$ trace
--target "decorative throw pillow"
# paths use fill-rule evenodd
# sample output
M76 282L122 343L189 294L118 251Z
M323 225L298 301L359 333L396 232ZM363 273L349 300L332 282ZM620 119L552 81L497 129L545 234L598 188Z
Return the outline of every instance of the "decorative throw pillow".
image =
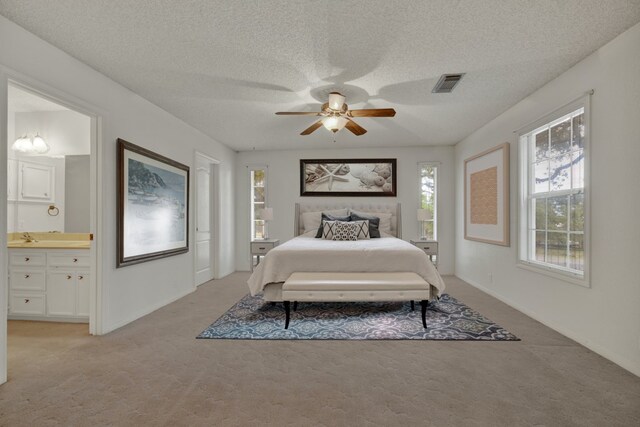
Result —
M332 240L336 229L337 224L341 222L340 221L336 221L324 220L323 223L322 238L326 240Z
M356 224L357 226L357 239L359 240L363 240L370 239L370 233L369 220L361 220L357 221L353 221L349 222L352 224Z
M351 211L351 215L355 214L365 219L369 219L369 217L375 217L379 218L379 225L378 227L379 231L387 234L391 234L391 221L392 215L391 213L375 212L369 212L369 213L358 211Z
M333 235L332 240L349 241L354 241L358 240L358 233L360 228L358 224L353 222L335 222Z
M323 212L321 215L321 223L318 229L315 238L323 238L324 221L340 221L347 222L351 220L350 215L341 215L341 216Z
M366 215L362 215L352 212L350 216L352 222L366 221L368 222L368 226L370 238L381 238L379 227L380 218L374 216Z
M301 218L304 230L305 233L311 230L317 230L321 225L321 215L323 212L318 211L316 212L305 212L301 214ZM347 209L336 209L338 210L323 211L327 214L338 216L349 216Z

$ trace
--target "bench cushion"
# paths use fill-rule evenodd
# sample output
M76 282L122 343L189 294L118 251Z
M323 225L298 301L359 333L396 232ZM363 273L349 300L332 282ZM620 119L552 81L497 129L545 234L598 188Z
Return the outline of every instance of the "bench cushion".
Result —
M283 286L283 291L292 290L390 290L398 289L415 290L422 290L429 289L429 284L416 274L408 272L389 273L317 272L297 272L292 274L285 282Z
M299 272L291 274L282 287L282 300L297 301L376 301L421 300L430 298L430 285L415 273L404 272L392 273L374 273Z

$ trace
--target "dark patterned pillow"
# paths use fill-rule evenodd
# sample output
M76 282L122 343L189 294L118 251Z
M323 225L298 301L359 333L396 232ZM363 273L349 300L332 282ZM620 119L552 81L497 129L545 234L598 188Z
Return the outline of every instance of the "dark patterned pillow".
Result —
M370 238L380 238L381 236L379 229L379 223L381 218L373 216L367 216L361 215L354 213L350 214L351 221L355 221L368 220L369 232Z
M349 222L340 222L336 221L334 227L334 232L331 240L348 241L354 241L358 240L358 235L360 228L357 223Z
M324 222L327 221L342 221L346 222L350 221L351 217L349 216L337 216L330 214L322 213L321 216L321 222L317 232L315 238L323 238L323 234Z
M357 238L359 240L363 240L370 239L369 220L362 220L358 221L353 221L349 222L357 225L357 231L358 229Z

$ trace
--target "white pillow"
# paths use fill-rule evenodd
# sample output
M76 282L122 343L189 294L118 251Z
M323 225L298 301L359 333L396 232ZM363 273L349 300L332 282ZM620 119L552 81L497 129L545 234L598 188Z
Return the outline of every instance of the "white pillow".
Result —
M321 216L323 212L330 215L337 216L349 216L347 209L337 209L339 210L334 210L314 212L305 212L301 214L303 227L305 233L309 231L313 230L317 231L321 224Z
M358 240L358 236L360 228L359 225L354 222L346 222L336 221L333 228L333 233L332 240L345 241L354 241Z
M371 212L365 212L352 210L351 213L362 216L374 216L380 218L379 231L388 234L392 234L391 229L391 219L392 215L391 213Z
M353 224L354 224L357 230L357 240L365 240L370 239L369 224L369 220L359 220L357 221L351 221L348 223Z
M322 222L323 231L322 232L322 239L329 240L333 240L334 235L335 231L338 226L338 224L340 224L347 221L330 221L326 220Z

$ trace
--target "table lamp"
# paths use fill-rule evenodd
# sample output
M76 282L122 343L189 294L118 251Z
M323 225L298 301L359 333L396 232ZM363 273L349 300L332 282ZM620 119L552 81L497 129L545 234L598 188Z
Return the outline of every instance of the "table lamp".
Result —
M263 208L260 214L260 219L261 219L265 222L263 239L266 240L268 239L268 226L267 222L273 220L273 208Z
M420 240L426 240L425 229L424 222L432 220L432 215L430 210L426 209L417 209L417 218L420 223L421 227L421 235Z

